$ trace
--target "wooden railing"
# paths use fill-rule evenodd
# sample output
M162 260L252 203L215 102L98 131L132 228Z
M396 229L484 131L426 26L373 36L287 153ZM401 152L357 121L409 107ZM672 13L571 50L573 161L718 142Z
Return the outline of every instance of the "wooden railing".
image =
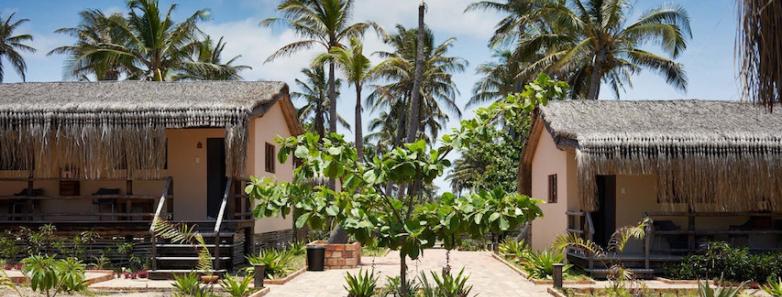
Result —
M566 214L568 218L568 227L567 232L580 235L580 237L586 240L594 241L595 229L594 223L590 212L576 211L567 211ZM650 269L651 247L651 239L653 231L652 219L647 217L649 220L649 224L645 226L646 235L643 240L644 248L644 265L646 269ZM594 263L595 259L594 255L589 255L587 251L580 251L587 260L589 269L594 269ZM620 257L622 255L616 255Z
M223 197L213 231L215 235L214 239L215 241L214 263L213 266L215 270L220 270L220 246L221 238L220 233L226 209L231 193L232 188L233 184L233 179L229 178L226 183Z
M157 262L156 260L157 254L157 250L156 237L155 230L157 221L161 219L161 215L166 205L166 200L169 194L172 183L172 177L166 178L164 189L158 201L158 204L149 229L151 245L151 269L155 271Z

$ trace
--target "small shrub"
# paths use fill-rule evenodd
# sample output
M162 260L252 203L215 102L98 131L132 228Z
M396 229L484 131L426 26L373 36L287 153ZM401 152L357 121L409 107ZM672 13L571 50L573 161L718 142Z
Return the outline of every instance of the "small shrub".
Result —
M221 288L232 297L244 297L249 296L252 292L250 285L253 280L252 275L248 275L241 280L239 280L235 277L230 275L226 275L224 279L220 281Z
M8 260L13 262L17 260L17 256L21 249L17 246L16 241L16 236L9 231L5 231L7 232L2 236L0 236L0 258Z
M198 274L192 272L184 275L176 275L173 285L174 287L174 297L216 297L210 286L206 286L201 284Z
M761 287L763 291L770 295L774 297L782 297L782 278L769 278L766 285L764 285Z
M467 284L470 276L464 275L464 268L454 277L453 274L441 272L439 275L434 272L430 272L434 283L430 283L425 273L422 272L419 277L419 281L421 285L418 296L425 297L469 297L472 290L472 286Z
M62 292L69 293L86 291L87 285L85 278L85 266L77 260L72 258L61 260L57 260L52 257L44 256L32 256L23 260L23 272L30 280L31 289L48 297L53 297Z
M459 245L459 250L464 251L482 251L486 250L487 242L485 239L472 239L468 238L461 241Z
M259 256L252 256L247 258L249 263L254 266L257 265L265 265L265 278L271 279L284 277L291 271L290 264L293 257L293 253L283 250L283 251L272 249L268 249L260 252ZM251 273L255 272L253 267L248 267L247 272Z
M524 257L522 263L524 271L528 273L531 278L542 279L546 279L551 278L553 274L554 264L563 263L564 261L564 256L562 252L560 252L549 250L544 250L539 252L533 251L528 252ZM563 267L563 273L567 272L572 266L568 264Z
M287 249L291 254L293 256L301 256L305 254L306 252L306 244L302 242L293 242Z
M371 297L375 295L375 291L377 287L377 283L378 277L374 273L374 271L366 271L362 269L357 272L355 276L349 273L346 273L345 278L346 283L344 287L348 292L348 297Z

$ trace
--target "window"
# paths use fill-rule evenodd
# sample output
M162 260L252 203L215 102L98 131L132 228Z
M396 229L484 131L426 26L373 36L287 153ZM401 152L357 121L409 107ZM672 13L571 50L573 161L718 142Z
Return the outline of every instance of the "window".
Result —
M270 173L274 173L275 171L275 146L269 143L265 143L265 171Z
M557 203L557 191L558 193L557 184L557 174L553 174L548 176L548 203Z

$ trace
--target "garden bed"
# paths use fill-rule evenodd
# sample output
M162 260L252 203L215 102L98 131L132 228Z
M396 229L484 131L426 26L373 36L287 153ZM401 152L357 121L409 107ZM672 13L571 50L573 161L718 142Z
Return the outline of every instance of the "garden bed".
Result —
M503 257L495 253L492 253L493 258L501 262L518 274L537 285L548 285L553 284L553 280L549 279L538 279L532 278L517 264L510 262ZM582 275L571 275L569 280L566 275L566 279L562 281L565 284L595 284L596 282L590 278Z
M110 270L87 270L85 273L85 279L88 285L92 285L98 283L108 281L114 279L114 272ZM15 284L25 284L29 283L28 277L23 274L21 270L5 270L5 273L11 281Z
M604 288L566 288L560 289L548 288L547 291L550 295L557 297L575 297L610 296L610 293ZM653 288L655 289L646 288L644 289L635 289L639 290L638 295L633 294L633 296L646 296L669 297L699 297L697 289L671 288Z
M305 266L293 272L289 273L285 276L280 278L269 279L265 279L263 284L276 285L282 285L293 279L301 274L306 271L306 266Z

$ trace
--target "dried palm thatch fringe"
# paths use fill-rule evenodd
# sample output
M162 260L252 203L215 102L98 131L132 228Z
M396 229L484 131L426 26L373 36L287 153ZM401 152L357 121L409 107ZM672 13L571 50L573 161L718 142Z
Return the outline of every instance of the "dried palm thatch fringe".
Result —
M4 168L34 168L34 175L40 177L59 177L62 170L70 170L84 178L92 179L117 177L121 174L136 178L157 178L165 164L166 129L216 127L225 128L226 158L226 171L237 178L243 175L247 144L247 124L250 114L265 104L273 103L279 92L287 92L287 87L281 83L253 82L199 82L177 83L137 82L115 82L111 83L43 83L9 84L0 86L0 165Z
M588 211L597 210L596 175L653 175L657 177L657 200L671 210L720 211L782 211L782 115L767 113L749 105L734 102L692 101L576 102L553 103L542 109L542 115L555 139L571 139L575 144L582 208Z
M782 4L782 0L742 0L737 2L740 17L736 39L736 51L741 69L740 73L743 89L743 97L766 106L769 110L773 110L775 104L782 104L782 52Z

